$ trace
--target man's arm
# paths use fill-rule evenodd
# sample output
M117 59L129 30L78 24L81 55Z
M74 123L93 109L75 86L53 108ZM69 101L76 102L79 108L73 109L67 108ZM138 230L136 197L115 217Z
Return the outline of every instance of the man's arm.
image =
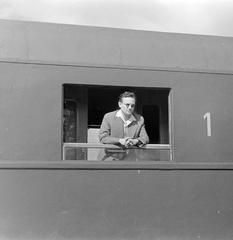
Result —
M144 119L142 115L140 118L140 124L141 126L138 133L138 137L135 139L137 139L140 141L136 144L140 147L144 146L144 145L149 143L149 138L145 128Z
M99 139L101 143L108 144L118 144L120 139L121 138L111 137L111 123L108 119L107 115L105 115L102 122L99 133Z
M144 123L141 128L139 133L139 137L137 138L139 141L138 146L142 147L144 145L149 143L149 138L146 131Z

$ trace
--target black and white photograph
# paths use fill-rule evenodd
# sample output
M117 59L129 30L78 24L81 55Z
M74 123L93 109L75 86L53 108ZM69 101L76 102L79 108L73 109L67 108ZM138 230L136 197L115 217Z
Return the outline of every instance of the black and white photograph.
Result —
M233 1L228 0L0 0L0 240L233 240L233 235L233 27Z

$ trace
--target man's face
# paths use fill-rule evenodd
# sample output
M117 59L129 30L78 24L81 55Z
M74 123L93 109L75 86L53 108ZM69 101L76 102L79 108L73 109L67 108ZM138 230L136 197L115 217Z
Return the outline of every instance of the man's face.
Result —
M130 97L125 97L127 98L122 98L122 102L118 102L118 104L120 108L124 115L125 114L126 116L130 116L133 112L135 107L135 99Z

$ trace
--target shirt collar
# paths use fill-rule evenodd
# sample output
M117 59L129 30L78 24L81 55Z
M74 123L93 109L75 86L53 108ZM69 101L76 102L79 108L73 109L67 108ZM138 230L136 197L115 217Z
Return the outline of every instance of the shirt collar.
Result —
M128 125L132 122L137 120L136 119L132 113L130 117L126 122L124 119L123 114L121 110L118 110L116 113L116 117L117 117L121 118L123 122L127 125Z

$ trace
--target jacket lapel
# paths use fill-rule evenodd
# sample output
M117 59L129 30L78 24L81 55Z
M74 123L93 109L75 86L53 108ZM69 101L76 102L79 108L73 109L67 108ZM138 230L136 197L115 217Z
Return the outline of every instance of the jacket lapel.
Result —
M138 126L136 121L133 121L128 127L128 135L133 138L135 135L137 129L137 125Z
M114 118L115 120L115 124L116 124L114 128L115 130L116 128L118 133L117 136L119 133L120 136L124 136L124 126L123 122L121 118L115 116Z

